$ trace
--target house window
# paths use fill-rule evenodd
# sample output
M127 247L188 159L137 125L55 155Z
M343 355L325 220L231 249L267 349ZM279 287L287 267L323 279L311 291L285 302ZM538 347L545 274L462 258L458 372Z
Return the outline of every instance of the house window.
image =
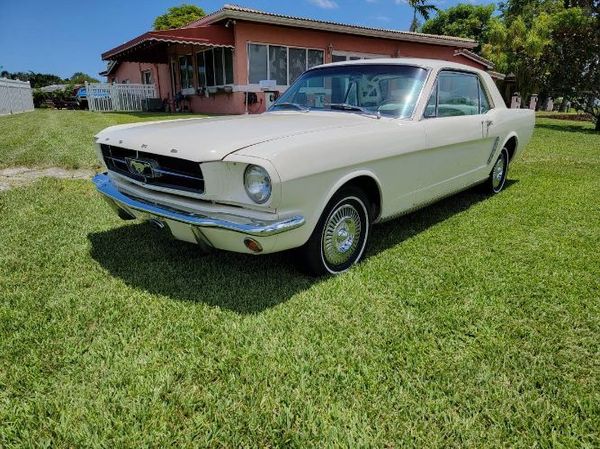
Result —
M286 85L288 81L288 61L287 48L280 46L269 46L269 79L276 81L276 85Z
M300 76L306 69L307 65L307 55L306 49L298 48L289 48L289 78L290 83Z
M248 54L249 62L249 82L252 84L257 84L262 80L268 79L268 47L264 45L249 44Z
M175 95L176 89L176 84L177 64L176 62L173 58L171 61L171 83L172 95Z
M338 52L333 52L332 57L332 62L339 62L359 60L367 59L384 58L389 58L389 55L384 55L361 53L357 53L341 51L336 51Z
M324 51L320 50L272 45L248 44L248 52L249 84L257 84L262 80L270 80L275 81L277 85L289 85L302 73L306 70L317 65L323 64L324 60Z
M224 48L224 60L225 82L227 84L234 84L233 65L233 50L229 48Z
M204 53L204 59L206 66L206 86L214 86L215 84L214 56L214 52L211 50Z
M216 85L225 85L224 78L224 55L223 48L214 48L215 75L215 80Z
M143 71L142 72L142 83L148 85L153 84L152 71L150 70L145 70Z
M199 87L207 86L207 75L205 59L205 52L201 52L196 54L197 62Z
M308 55L307 62L308 60L307 69L309 69L315 66L320 65L324 63L324 55L323 51L319 50L308 50Z
M197 53L197 61L199 80L199 86L220 86L228 84L233 84L233 51L229 48L216 48Z
M191 55L186 55L179 58L180 77L181 89L187 89L193 87L193 70L192 59Z

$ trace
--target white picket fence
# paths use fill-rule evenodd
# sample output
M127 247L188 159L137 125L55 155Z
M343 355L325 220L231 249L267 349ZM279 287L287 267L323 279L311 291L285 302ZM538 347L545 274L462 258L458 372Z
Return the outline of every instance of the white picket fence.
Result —
M90 111L98 111L102 112L117 111L122 111L131 112L143 110L143 100L157 97L156 87L152 84L134 84L102 83L86 83L86 91L89 108Z
M28 81L12 80L4 78L0 78L0 116L5 115L29 111L34 109L32 90Z

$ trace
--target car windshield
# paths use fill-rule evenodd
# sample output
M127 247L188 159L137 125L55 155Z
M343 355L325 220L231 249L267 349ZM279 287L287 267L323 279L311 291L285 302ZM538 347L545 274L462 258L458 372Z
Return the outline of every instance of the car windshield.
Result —
M294 82L270 109L271 111L284 110L297 110L306 112L312 110L331 110L405 118L411 116L427 75L427 70L418 67L395 64L357 64L353 65L342 65L326 66L307 71Z

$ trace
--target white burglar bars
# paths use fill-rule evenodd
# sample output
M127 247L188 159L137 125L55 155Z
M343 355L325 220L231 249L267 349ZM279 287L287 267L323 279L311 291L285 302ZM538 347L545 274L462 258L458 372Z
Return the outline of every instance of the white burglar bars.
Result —
M102 83L86 83L86 93L90 112L91 111L107 112L112 111L142 111L144 100L157 97L156 87L152 84L134 84Z
M12 80L4 78L0 78L0 116L5 115L29 111L33 111L34 107L32 91L29 81Z

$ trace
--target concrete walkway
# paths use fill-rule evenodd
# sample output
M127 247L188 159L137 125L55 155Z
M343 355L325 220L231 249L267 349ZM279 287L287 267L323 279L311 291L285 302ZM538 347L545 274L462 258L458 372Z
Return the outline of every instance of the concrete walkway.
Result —
M61 179L89 179L97 172L87 169L78 169L72 170L56 167L44 168L12 167L0 170L0 192L16 187L30 184L39 179L45 177L49 177Z

